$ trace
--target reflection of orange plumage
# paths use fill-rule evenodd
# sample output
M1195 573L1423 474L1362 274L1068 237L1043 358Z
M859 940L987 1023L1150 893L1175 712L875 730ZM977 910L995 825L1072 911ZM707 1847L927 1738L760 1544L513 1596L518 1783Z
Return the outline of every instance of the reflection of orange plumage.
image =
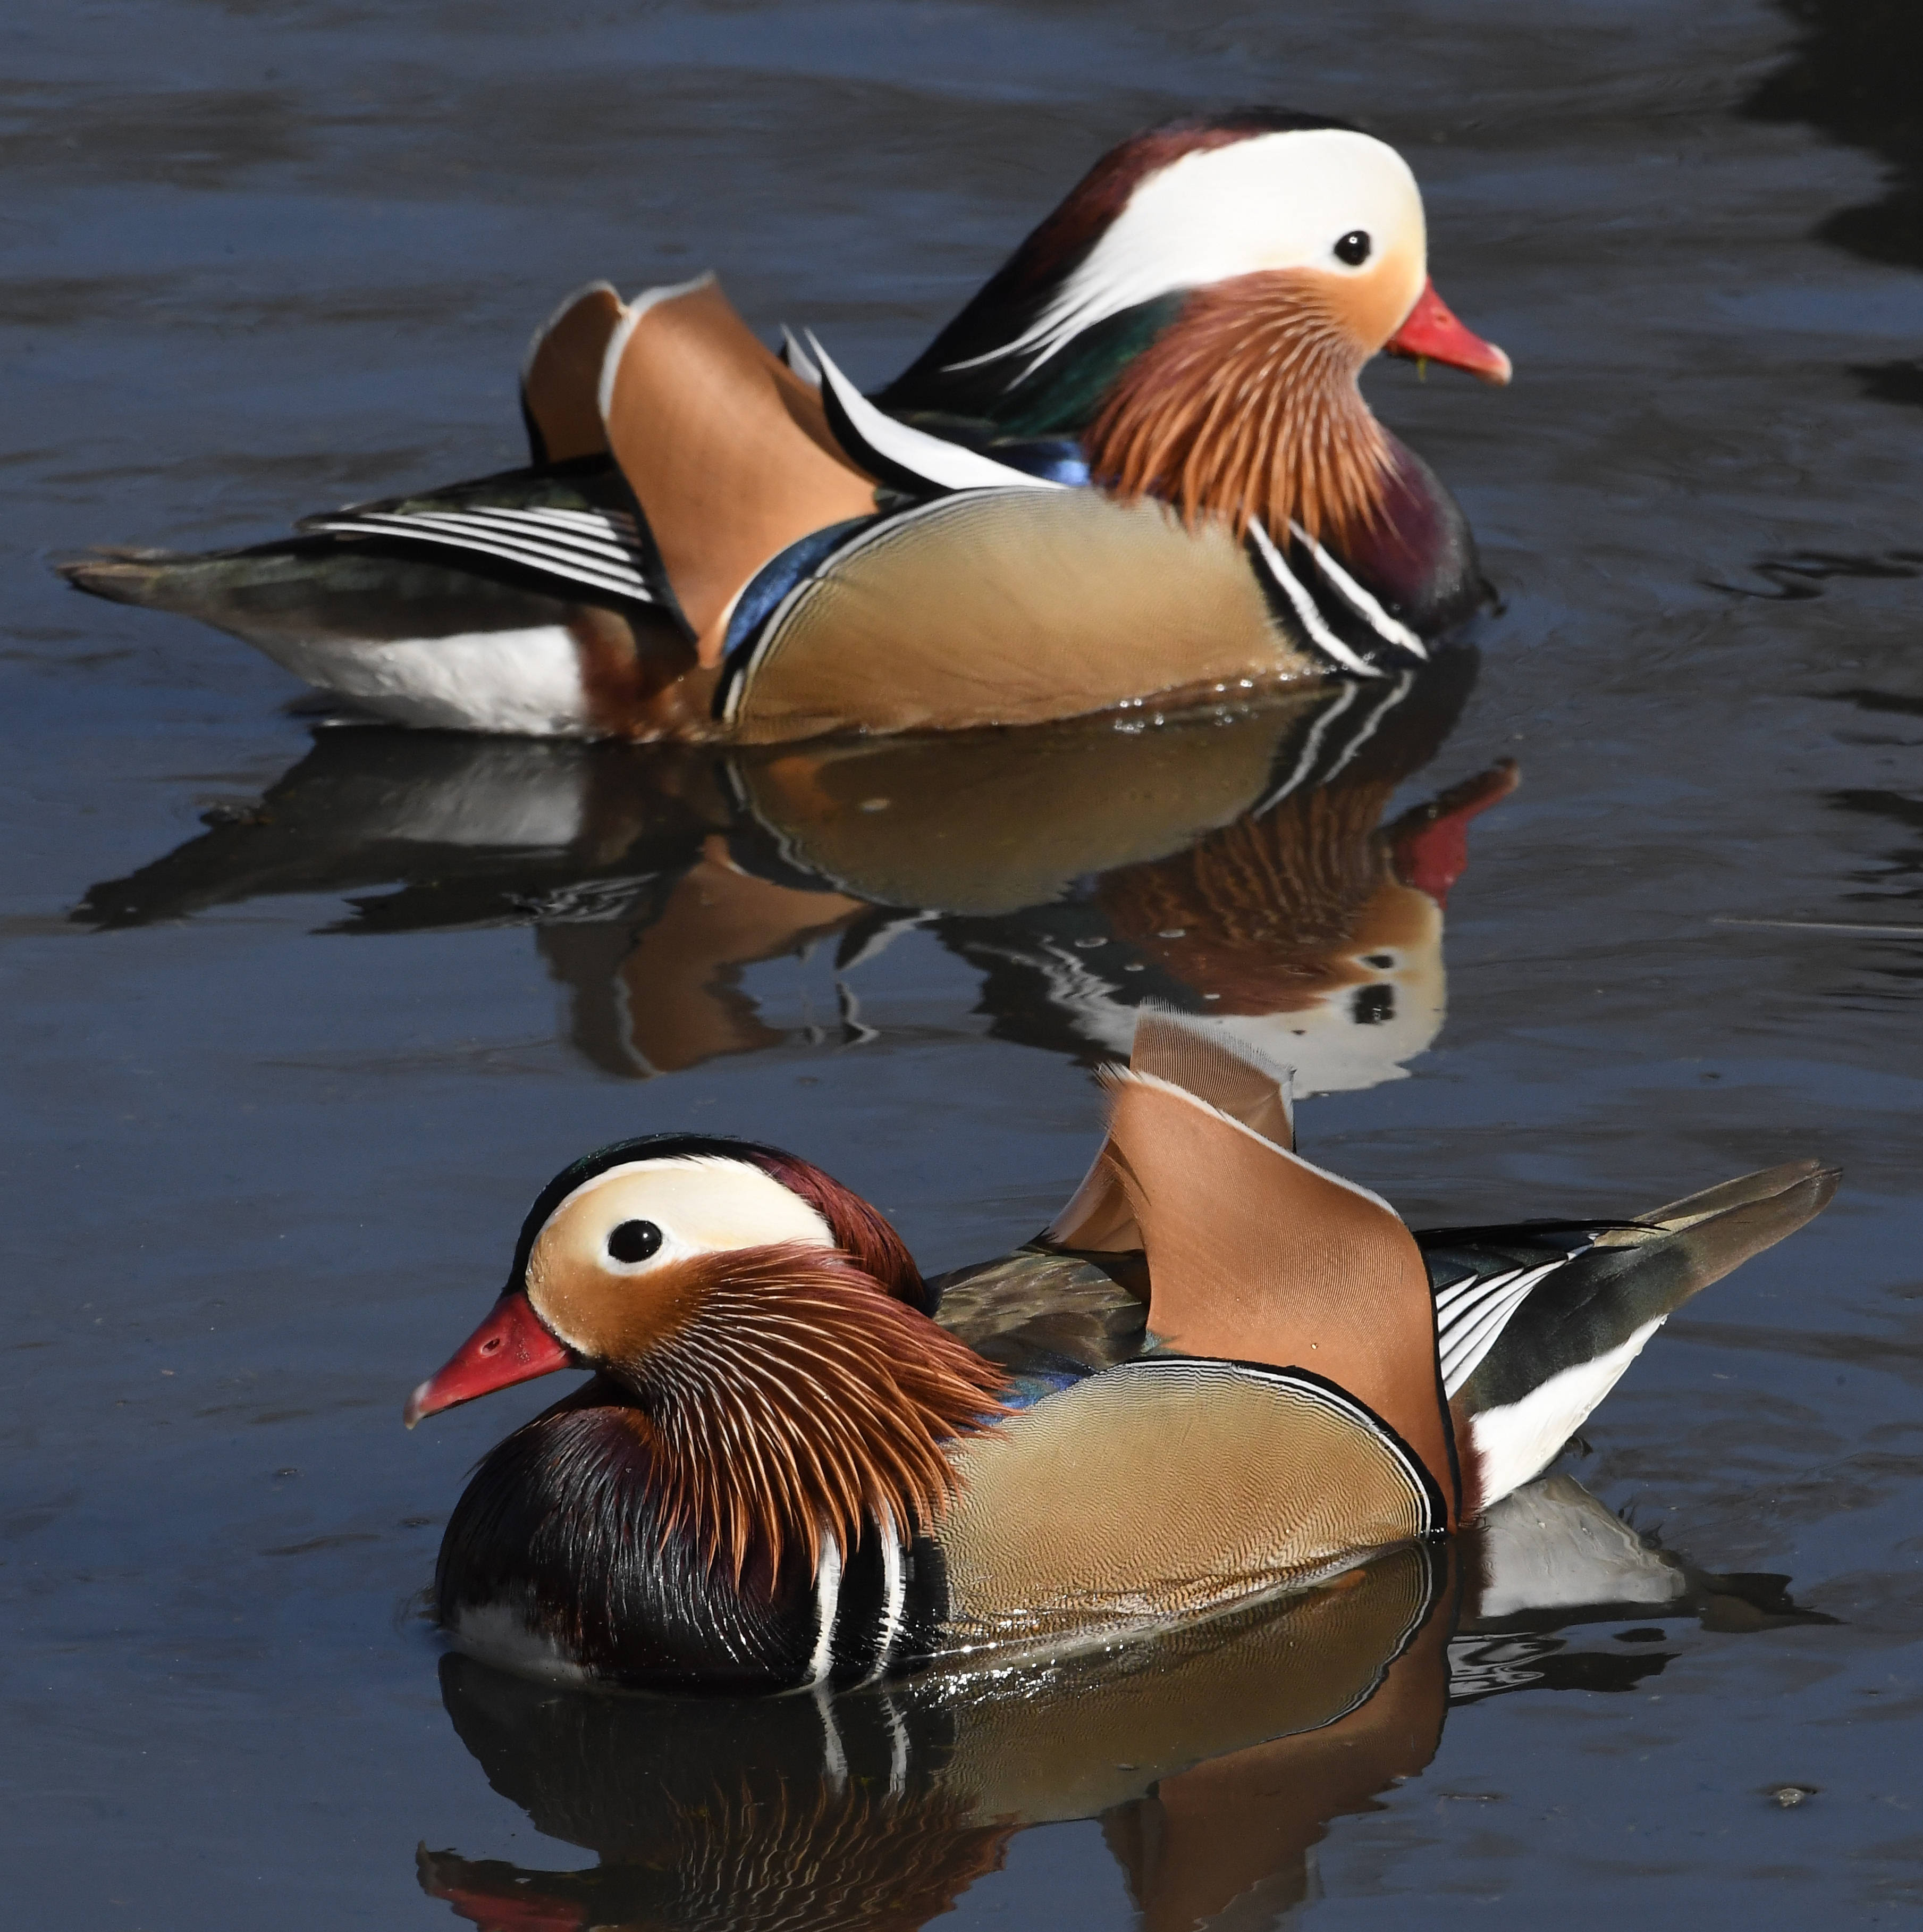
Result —
M756 1932L761 1928L834 1926L855 1932L909 1932L949 1910L978 1877L1000 1868L1014 1826L972 1821L964 1802L947 1792L893 1794L864 1781L807 1783L744 1771L735 1784L673 1793L659 1810L660 1838L646 1863L577 1874L529 1874L504 1862L421 1851L417 1860L422 1889L486 1932L568 1932L595 1925L616 1932L671 1927L676 1932Z
M1393 783L1379 782L1302 791L1261 818L1239 820L1170 857L1122 869L1102 880L1096 896L1116 932L1195 991L1219 995L1221 1013L1252 1015L1300 1010L1328 988L1366 976L1343 968L1366 912L1377 914L1372 923L1394 922L1392 903L1409 891L1391 876L1387 842L1376 829Z
M797 890L750 877L728 860L724 839L713 835L703 842L702 857L676 884L659 919L644 930L619 969L625 998L625 1048L643 1066L658 1072L679 1071L717 1056L766 1048L783 1037L757 1018L753 1003L738 986L743 967L798 952L812 940L839 929L867 908L864 902L835 893Z
M1104 1838L1126 1872L1144 1932L1188 1932L1262 1885L1266 1919L1309 1896L1308 1855L1335 1816L1365 1810L1375 1793L1423 1770L1437 1749L1447 1709L1448 1617L1431 1616L1363 1706L1334 1725L1252 1745L1160 1779L1152 1793L1116 1809L1103 1819ZM1359 1574L1331 1588L1328 1611L1332 1623L1364 1580Z
M1302 1011L1328 992L1367 982L1375 974L1366 962L1375 952L1406 955L1437 936L1445 884L1431 882L1407 849L1433 826L1454 835L1465 820L1514 789L1516 768L1507 760L1403 820L1378 829L1379 818L1395 786L1386 779L1300 792L1261 818L1237 820L1172 857L1122 869L1103 880L1096 896L1116 932L1196 992L1216 996L1218 1014L1250 1016Z

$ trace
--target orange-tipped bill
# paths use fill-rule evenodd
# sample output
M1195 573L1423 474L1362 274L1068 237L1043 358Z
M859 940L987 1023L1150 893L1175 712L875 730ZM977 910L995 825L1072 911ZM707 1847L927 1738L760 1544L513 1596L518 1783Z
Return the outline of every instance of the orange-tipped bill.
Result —
M1509 357L1499 347L1476 336L1458 320L1437 294L1431 281L1427 280L1409 315L1384 346L1384 352L1415 358L1432 360L1465 370L1496 386L1508 384L1513 372Z
M414 1390L403 1410L403 1422L410 1430L421 1418L500 1389L563 1369L582 1366L571 1352L543 1327L524 1293L514 1289L503 1294L481 1324L442 1368Z

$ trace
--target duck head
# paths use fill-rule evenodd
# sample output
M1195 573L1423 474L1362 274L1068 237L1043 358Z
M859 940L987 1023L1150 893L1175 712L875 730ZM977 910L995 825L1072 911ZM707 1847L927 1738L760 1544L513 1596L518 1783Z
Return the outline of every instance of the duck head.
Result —
M1349 124L1267 108L1169 122L1126 140L1105 155L918 360L877 399L895 413L978 418L1009 436L1073 436L1081 440L1093 478L1125 496L1156 495L1175 504L1187 519L1222 514L1242 529L1257 518L1281 541L1292 522L1334 543L1376 519L1395 466L1390 443L1356 388L1359 370L1379 351L1445 362L1499 385L1510 380L1509 358L1457 322L1428 281L1423 205L1412 172L1393 148Z
M954 1474L940 1444L992 1418L1002 1376L927 1318L920 1272L891 1225L868 1204L808 1163L753 1142L664 1134L613 1144L570 1166L544 1190L524 1222L508 1285L486 1318L443 1367L414 1390L403 1413L406 1424L564 1367L594 1369L598 1380L538 1421L586 1406L608 1420L645 1467L657 1521L740 1577L752 1552L765 1575L779 1570L784 1550L799 1546L813 1570L825 1537L850 1550L871 1520L908 1527L937 1514L953 1490Z

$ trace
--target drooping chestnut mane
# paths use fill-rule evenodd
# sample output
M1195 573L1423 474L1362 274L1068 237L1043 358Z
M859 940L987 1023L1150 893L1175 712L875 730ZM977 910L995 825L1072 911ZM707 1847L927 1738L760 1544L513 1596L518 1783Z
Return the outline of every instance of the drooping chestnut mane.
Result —
M1084 440L1092 476L1125 500L1153 494L1174 505L1191 528L1209 515L1227 520L1239 537L1258 519L1278 544L1287 545L1292 518L1316 539L1337 544L1376 521L1394 468L1388 440L1355 386L1364 353L1311 277L1275 271L1233 278L1195 292L1175 323L1126 367Z
M683 1262L684 1314L637 1359L608 1367L641 1399L653 1464L652 1485L663 1529L684 1532L739 1582L752 1551L775 1574L785 1551L798 1544L813 1570L829 1537L844 1554L858 1545L870 1520L908 1536L939 1516L957 1489L957 1476L941 1445L987 1426L999 1415L1004 1374L841 1256L802 1245L782 1245Z

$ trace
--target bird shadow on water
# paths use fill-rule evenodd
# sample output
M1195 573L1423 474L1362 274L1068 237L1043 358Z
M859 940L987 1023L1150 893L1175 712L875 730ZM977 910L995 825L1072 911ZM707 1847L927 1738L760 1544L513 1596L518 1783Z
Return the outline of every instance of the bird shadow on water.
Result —
M1524 1690L1626 1692L1660 1672L1677 1653L1665 1642L1679 1619L1727 1634L1833 1621L1796 1605L1780 1575L1710 1575L1640 1537L1565 1474L1519 1490L1451 1545L1403 1546L1312 1592L1092 1655L969 1676L928 1677L826 1696L737 1700L595 1696L511 1677L456 1655L442 1662L442 1700L456 1730L492 1786L544 1834L596 1853L592 1868L547 1871L422 1847L418 1861L422 1889L486 1932L586 1926L917 1928L951 1909L1029 1827L1095 1819L1146 1927L1272 1924L1310 1895L1312 1850L1336 1817L1374 1808L1377 1796L1430 1763L1451 1708ZM1571 1633L1628 1623L1595 1645Z
M888 1026L864 1008L864 970L892 940L918 928L978 972L991 1034L1093 1065L1127 1049L1136 1009L1146 999L1212 1018L1298 1070L1299 1092L1360 1089L1393 1077L1436 1036L1446 1009L1442 942L1446 899L1468 862L1467 824L1514 787L1515 766L1502 761L1383 822L1396 788L1437 755L1475 681L1476 652L1455 647L1423 674L1304 686L1171 719L1136 717L929 739L846 740L756 751L496 740L349 727L319 730L308 754L257 800L216 805L202 834L130 876L93 886L72 916L96 929L131 927L275 895L338 893L349 908L331 931L357 936L526 926L550 976L567 988L573 1046L603 1070L631 1078L682 1071L719 1057L865 1043ZM833 1024L785 1026L764 1012L743 981L759 963L826 955Z

